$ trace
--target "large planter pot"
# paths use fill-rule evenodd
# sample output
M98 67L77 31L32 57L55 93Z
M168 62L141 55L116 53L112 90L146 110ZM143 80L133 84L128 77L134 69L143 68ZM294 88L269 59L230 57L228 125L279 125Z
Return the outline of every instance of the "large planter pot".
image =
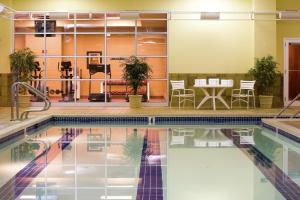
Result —
M21 94L18 95L19 101L19 106L22 108L26 108L31 106L31 101L30 103L31 95L19 95Z
M260 105L261 108L269 109L272 108L273 98L273 96L271 96L259 95Z
M142 106L142 95L129 95L129 100L130 108L141 108Z

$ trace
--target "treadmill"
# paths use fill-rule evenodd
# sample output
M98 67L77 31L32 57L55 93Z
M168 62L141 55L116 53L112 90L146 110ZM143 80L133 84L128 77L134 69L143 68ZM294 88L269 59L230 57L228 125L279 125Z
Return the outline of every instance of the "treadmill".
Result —
M105 73L105 64L87 64L88 68L90 77L89 84L89 93L88 100L91 102L105 102L105 93L91 93L91 87L92 81L91 83L92 76L96 74L97 73ZM111 71L110 64L107 64L106 67L106 73L111 79ZM111 98L110 99L110 94L106 93L106 96L107 102L110 102Z

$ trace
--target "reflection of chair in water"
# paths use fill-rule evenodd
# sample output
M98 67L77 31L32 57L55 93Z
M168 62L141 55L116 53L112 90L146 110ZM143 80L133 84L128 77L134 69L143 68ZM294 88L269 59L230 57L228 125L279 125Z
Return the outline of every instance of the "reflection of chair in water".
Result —
M253 134L254 136L254 128L243 128L239 129L234 129L234 132L238 134L235 135L240 137L240 144L250 144L254 145L255 143L254 138Z
M220 128L206 128L204 132L199 138L195 139L194 140L194 146L197 147L229 147L233 146L233 144L232 140L229 139L222 133Z
M190 137L194 136L195 132L195 129L187 128L173 128L175 129L171 129L172 133L170 145L185 144L185 137Z

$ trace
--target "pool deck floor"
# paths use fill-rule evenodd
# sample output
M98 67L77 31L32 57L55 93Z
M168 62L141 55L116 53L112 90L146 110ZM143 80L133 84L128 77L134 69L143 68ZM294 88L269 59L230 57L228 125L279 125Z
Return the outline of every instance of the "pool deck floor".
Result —
M249 116L270 117L274 116L281 110L280 108L276 109L249 109L243 108L245 109L220 110L202 109L198 110L191 108L183 108L155 107L144 107L140 109L131 109L128 107L53 107L49 110L44 112L34 113L29 113L29 119L24 121L10 121L10 107L0 107L0 137L3 136L1 133L6 133L5 135L12 132L17 129L25 128L25 127L54 116L70 116L74 115L87 116L206 116L210 117L217 116ZM297 111L293 108L286 111L284 115L291 115Z

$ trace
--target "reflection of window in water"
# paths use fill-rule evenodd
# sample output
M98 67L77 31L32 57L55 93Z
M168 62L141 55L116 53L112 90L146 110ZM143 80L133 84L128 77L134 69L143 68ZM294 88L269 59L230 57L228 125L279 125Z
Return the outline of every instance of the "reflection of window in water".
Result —
M90 128L89 132L87 135L87 151L90 152L102 152L104 148L105 147L105 143L107 143L106 145L109 146L110 146L111 136L111 129L102 130L104 132L102 133L95 134L92 132L97 132L101 130L96 129L94 129ZM105 137L106 134L106 139Z

